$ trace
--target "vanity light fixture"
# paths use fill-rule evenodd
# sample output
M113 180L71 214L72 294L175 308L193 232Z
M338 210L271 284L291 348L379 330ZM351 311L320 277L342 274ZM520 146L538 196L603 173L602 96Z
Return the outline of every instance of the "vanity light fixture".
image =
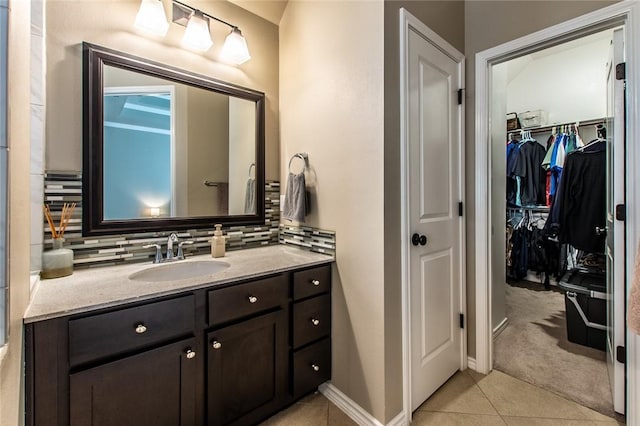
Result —
M250 59L250 56L245 38L238 27L216 17L208 14L192 7L178 0L172 0L173 8L173 22L187 27L185 33L183 40L184 45L194 50L205 51L209 49L213 43L211 39L209 28L209 20L214 20L230 27L231 31L226 39L221 52L221 59L239 65Z
M233 27L230 33L226 38L221 52L221 56L223 60L231 62L238 65L248 61L251 57L248 50L246 40L238 27Z
M210 34L209 27L209 19L203 15L200 11L196 10L189 19L186 28L182 41L182 44L186 47L190 49L203 52L208 50L213 44Z
M169 26L162 1L160 0L142 0L136 18L134 25L138 28L157 36L163 36L167 33Z

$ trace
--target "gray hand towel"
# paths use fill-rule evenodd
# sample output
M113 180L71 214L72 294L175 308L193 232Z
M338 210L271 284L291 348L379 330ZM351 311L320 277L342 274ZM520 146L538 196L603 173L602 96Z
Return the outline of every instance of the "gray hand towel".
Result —
M293 221L300 222L304 222L304 218L306 214L306 190L304 173L295 174L289 173L287 181L287 186L283 205L282 214L283 218Z
M245 202L244 212L247 214L254 214L256 211L256 186L255 179L249 178L246 185Z

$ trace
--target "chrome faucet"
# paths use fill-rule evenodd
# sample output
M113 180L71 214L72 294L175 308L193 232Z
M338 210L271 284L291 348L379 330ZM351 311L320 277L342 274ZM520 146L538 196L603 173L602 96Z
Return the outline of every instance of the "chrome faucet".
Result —
M166 261L170 261L174 259L173 244L174 242L178 242L178 238L176 234L175 233L171 233L168 238L167 243Z
M173 244L178 242L178 237L176 233L171 233L167 240L167 247L166 256L164 259L162 256L161 246L158 244L151 244L142 246L145 248L155 248L156 250L155 257L153 261L154 264L174 261L177 260L181 260L185 258L182 246L188 244L193 244L193 241L183 241L178 244L178 252L177 256L174 255Z

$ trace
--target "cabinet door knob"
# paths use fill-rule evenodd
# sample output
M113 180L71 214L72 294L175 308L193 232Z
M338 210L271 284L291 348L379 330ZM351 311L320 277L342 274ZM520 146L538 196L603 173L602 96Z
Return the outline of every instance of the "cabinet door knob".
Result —
M256 298L258 297L253 296L249 296L248 299L249 302L252 303L256 303L258 299Z
M135 332L138 334L142 334L146 332L147 331L147 327L142 324L138 324L135 329Z
M186 357L189 359L193 359L196 355L196 353L191 349L187 349L186 352Z
M320 320L319 320L315 318L311 318L311 322L313 326L318 326L320 324Z
M215 349L220 349L222 346L223 345L219 342L214 340L212 343L212 347Z
M320 285L320 281L315 279L314 278L311 282L314 286L318 286Z
M320 367L318 365L314 364L312 364L311 367L314 371L318 372L320 369Z

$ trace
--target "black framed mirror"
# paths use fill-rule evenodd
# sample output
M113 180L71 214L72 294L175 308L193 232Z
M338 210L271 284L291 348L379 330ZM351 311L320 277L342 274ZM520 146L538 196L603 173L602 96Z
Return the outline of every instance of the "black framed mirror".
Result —
M204 228L212 227L216 223L231 225L264 224L265 152L265 97L263 93L194 73L88 43L83 43L83 236Z

